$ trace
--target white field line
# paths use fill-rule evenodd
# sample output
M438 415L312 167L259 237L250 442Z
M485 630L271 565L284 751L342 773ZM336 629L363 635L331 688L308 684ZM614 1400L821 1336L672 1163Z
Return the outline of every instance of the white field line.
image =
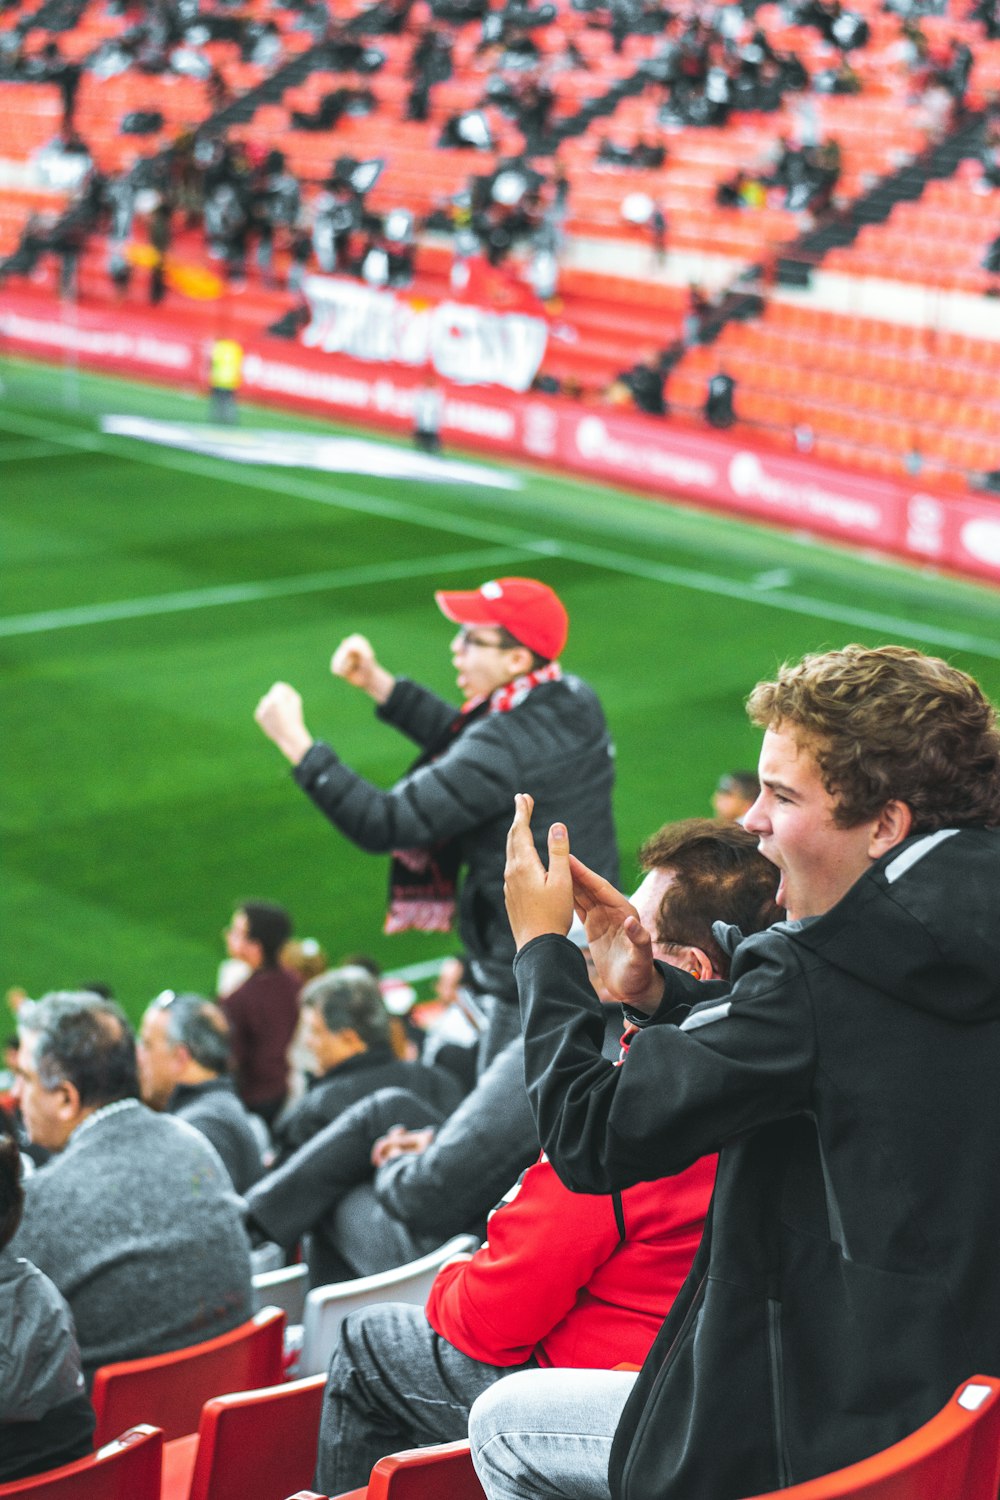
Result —
M368 565L286 578L208 588L0 618L0 638L47 632L80 626L183 612L214 606L238 604L410 579L473 567L477 569L495 569L526 560L532 553L496 549L460 552L378 565Z
M411 501L371 495L254 468L245 472L236 464L108 439L21 414L0 413L0 427L91 451L107 451L148 464L246 486L509 547L526 556L558 556L607 571L811 617L878 633L882 640L902 636L937 647L967 651L1000 660L1000 638L974 634L772 588L614 552L583 543L528 534L520 528L437 511ZM0 621L0 636L7 634L6 625L22 622L11 634L29 633L25 622L37 617L21 616ZM126 609L137 600L92 607L96 610ZM183 595L160 596L161 600L184 599ZM221 597L219 603L244 602ZM280 580L285 588L294 581Z

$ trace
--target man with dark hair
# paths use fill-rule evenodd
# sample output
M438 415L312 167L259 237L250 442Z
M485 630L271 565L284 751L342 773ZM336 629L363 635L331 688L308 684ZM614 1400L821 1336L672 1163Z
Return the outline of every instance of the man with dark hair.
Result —
M316 1065L316 1079L303 1098L291 1106L275 1123L274 1134L281 1161L290 1155L354 1103L377 1090L392 1087L408 1089L445 1115L458 1104L463 1090L460 1081L448 1070L398 1058L391 1047L390 1018L378 983L368 970L356 964L326 972L310 982L302 992L302 1039Z
M678 955L684 960L678 965L700 979L729 976L730 957L715 929L717 924L738 929L744 936L767 929L784 914L774 899L778 880L771 865L756 853L756 839L740 827L702 818L693 818L666 825L642 844L638 857L644 870L661 873L661 898L650 930L655 936L658 958L673 963ZM631 902L645 919L634 895Z
M463 1438L473 1399L513 1368L604 1369L641 1362L687 1273L700 1239L715 1176L715 1156L708 1154L671 1179L607 1194L573 1194L562 1185L545 1156L533 1164L489 1221L487 1243L472 1256L453 1261L438 1274L424 1308L388 1303L364 1309L344 1320L330 1366L320 1437L316 1487L335 1495L360 1482L380 1454L420 1443ZM657 955L707 980L728 975L729 957L713 934L713 920L743 920L747 932L762 930L782 915L774 900L778 872L757 851L755 837L702 818L664 827L645 845L640 858L651 861L639 907L654 896L646 917L657 933Z
M292 920L283 907L258 900L243 903L235 912L225 934L228 955L249 965L250 977L219 1001L229 1023L237 1091L245 1106L271 1124L283 1106L288 1090L288 1051L298 1020L299 978L280 964L279 953L292 934Z
M408 773L386 792L357 775L305 727L301 697L286 683L276 683L257 706L256 721L293 765L295 781L339 830L366 852L393 852L386 930L450 930L454 917L465 950L469 986L489 1018L479 1053L480 1071L521 1029L511 967L514 949L502 909L503 851L512 795L527 787L547 814L560 810L583 857L610 880L616 878L618 862L611 803L613 775L612 751L602 710L594 692L578 678L563 674L559 661L568 633L567 611L553 589L534 579L500 578L469 591L439 592L434 597L445 616L460 627L450 646L464 703L460 711L427 689L384 669L364 635L348 635L333 655L331 672L365 692L377 704L377 716L417 743L422 753Z
M469 1420L476 1463L491 1500L535 1495L543 1473L545 1496L730 1500L812 1479L886 1448L927 1421L971 1373L1000 1370L1000 1206L992 1187L1000 1174L1000 739L995 710L970 676L910 648L847 646L786 667L750 694L749 715L763 730L759 795L745 822L781 875L777 895L790 919L736 946L729 982L699 992L690 976L653 962L648 934L627 901L571 857L564 826L552 825L546 874L529 831L530 798L518 798L505 879L526 1035L526 1076L542 1143L567 1186L592 1193L680 1170L706 1151L721 1147L713 1216L688 1280L638 1377L595 1373L555 1386L544 1370L516 1376L487 1392ZM575 906L584 918L602 980L640 1030L621 1069L609 1069L598 1051L603 1019L566 932Z
M243 1194L262 1175L262 1146L266 1141L266 1131L259 1119L254 1120L239 1100L228 1072L230 1059L229 1028L221 1008L200 996L165 991L148 1006L140 1028L137 1051L142 1098L152 1109L172 1114L197 1128L217 1150L237 1193Z
M194 1130L169 1116L155 1114L140 1103L135 1041L118 1006L88 993L58 993L23 1007L19 1017L18 1095L29 1137L56 1155L27 1181L24 1217L13 1247L52 1278L73 1311L86 1377L102 1364L181 1348L227 1331L246 1319L252 1311L249 1248L235 1196L218 1156Z
M3 1136L0 1140L0 1483L24 1478L84 1456L91 1450L94 1418L81 1373L79 1349L69 1309L53 1283L33 1265L8 1249L22 1217L24 1197L19 1150L13 1138Z

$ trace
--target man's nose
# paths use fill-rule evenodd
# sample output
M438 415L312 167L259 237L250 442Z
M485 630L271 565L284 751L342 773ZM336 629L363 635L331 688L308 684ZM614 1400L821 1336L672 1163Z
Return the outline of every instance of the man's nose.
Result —
M759 833L766 832L769 826L768 821L761 807L761 799L759 796L745 814L743 820L744 828L753 833Z

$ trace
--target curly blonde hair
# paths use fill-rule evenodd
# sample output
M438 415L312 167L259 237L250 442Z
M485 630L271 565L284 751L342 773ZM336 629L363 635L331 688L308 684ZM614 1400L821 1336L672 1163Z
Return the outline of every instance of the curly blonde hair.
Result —
M866 648L852 643L841 650L805 656L800 663L783 665L774 681L759 682L748 699L747 712L754 723L767 730L788 730L813 753L825 788L838 801L834 819L840 827L850 827L873 818L889 800L903 800L913 813L913 832L929 832L945 827L1000 826L1000 736L995 709L972 677L938 658L901 646Z

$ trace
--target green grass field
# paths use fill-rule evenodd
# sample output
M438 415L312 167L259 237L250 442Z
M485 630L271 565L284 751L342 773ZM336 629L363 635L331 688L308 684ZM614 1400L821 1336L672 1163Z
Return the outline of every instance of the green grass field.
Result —
M11 361L0 366L0 470L4 587L0 628L5 711L1 985L23 984L31 993L105 978L133 1015L163 986L210 990L222 948L219 932L237 901L256 896L283 901L295 915L298 932L319 937L333 958L365 948L393 968L448 952L446 938L381 936L386 861L361 854L339 838L291 784L284 762L252 722L254 704L276 677L302 690L309 726L377 784L389 785L410 761L409 746L373 720L368 700L328 674L329 654L345 632L364 630L385 662L447 693L453 688L447 645L453 630L432 605L435 586L470 587L497 573L535 573L562 592L574 625L564 662L599 689L618 748L617 814L628 879L637 842L663 820L706 811L718 771L756 761L757 740L741 708L749 687L786 657L851 641L900 641L938 652L976 675L995 699L1000 698L1000 593L815 545L807 541L525 468L515 492L241 465L101 434L100 413L126 413L203 423L206 403L178 393ZM243 426L334 432L335 428L270 411L243 410Z

